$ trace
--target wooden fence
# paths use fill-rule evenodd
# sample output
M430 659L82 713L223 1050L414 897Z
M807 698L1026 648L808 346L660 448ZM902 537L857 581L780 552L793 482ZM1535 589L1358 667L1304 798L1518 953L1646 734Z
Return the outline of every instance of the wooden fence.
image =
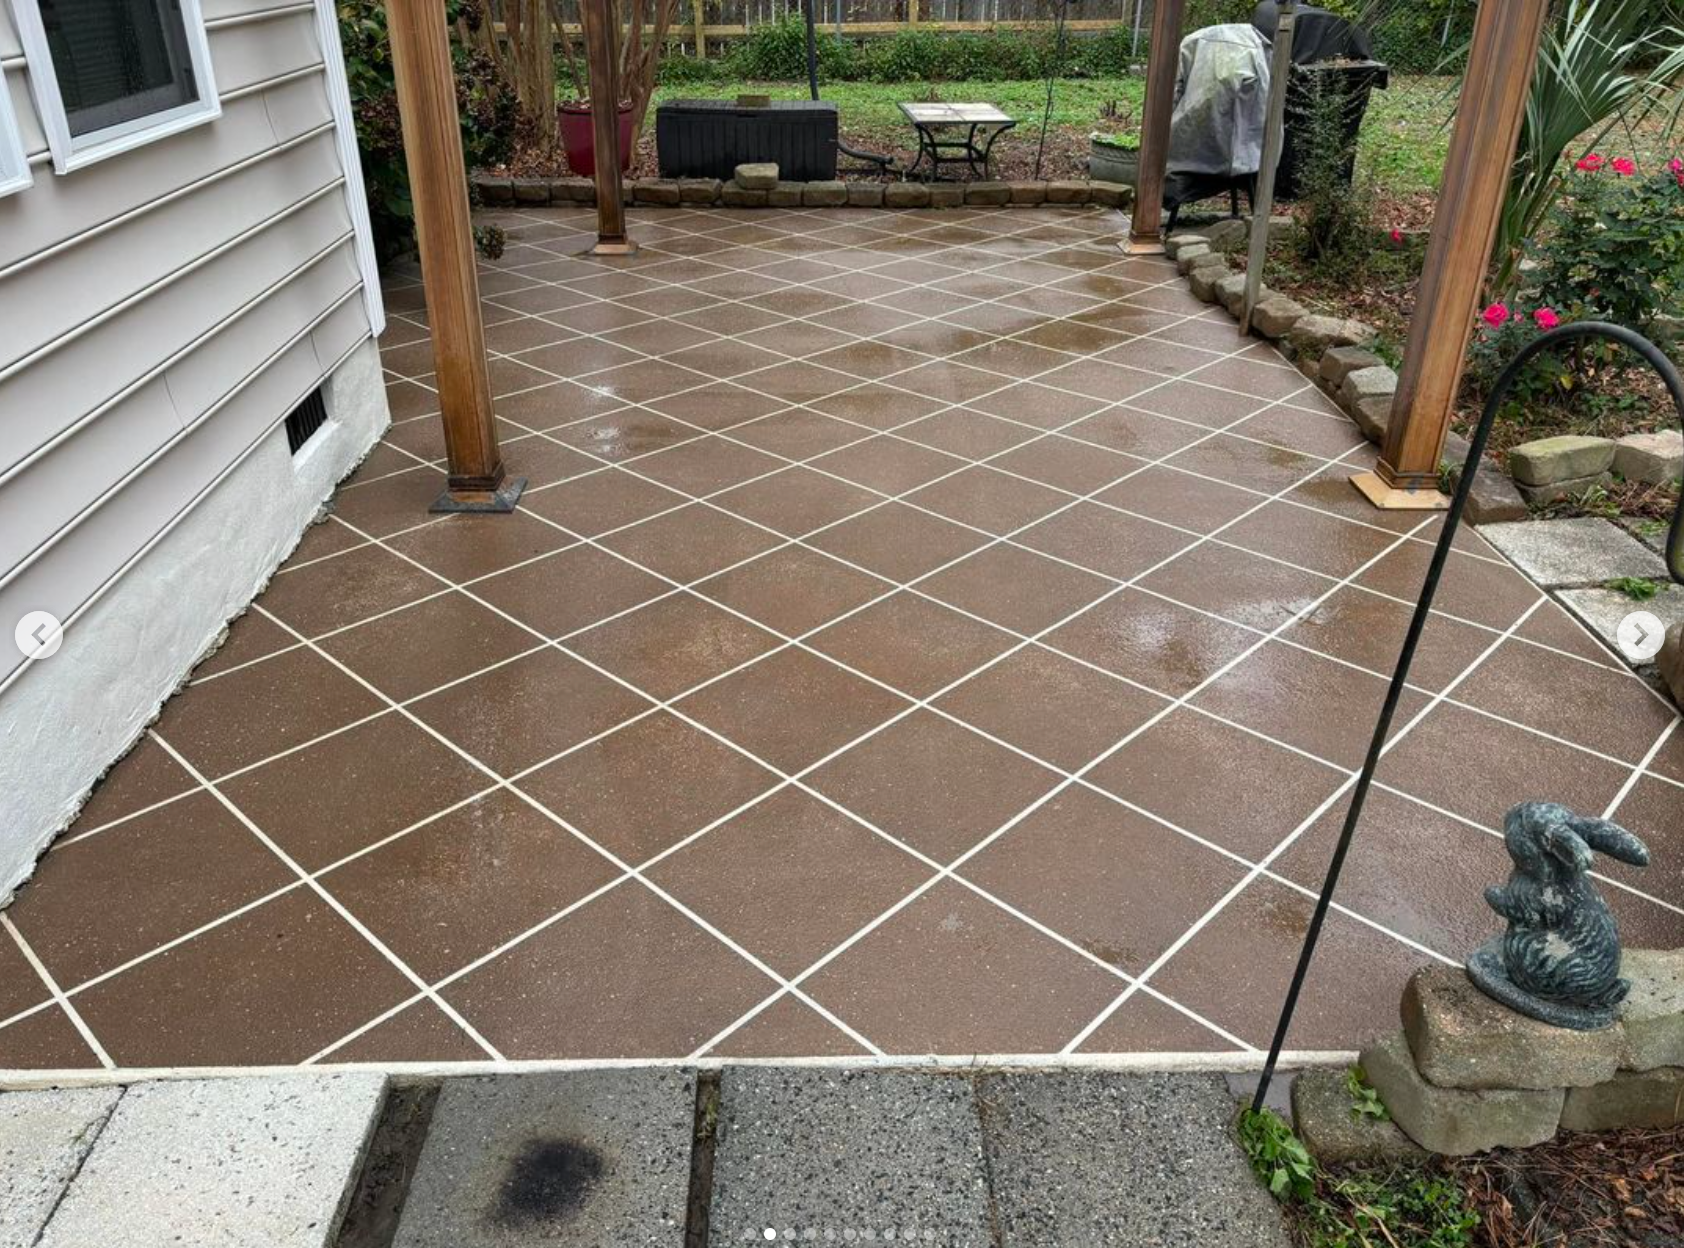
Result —
M1051 29L1056 22L1057 5L1050 0L816 0L815 14L822 30L848 37L884 36L912 28L978 32L999 29ZM752 28L803 14L800 0L678 0L679 16L672 27L672 39L682 42L692 55L706 55L708 43L744 38ZM1125 25L1143 41L1150 21L1151 0L1085 0L1070 7L1065 27L1073 31L1107 30ZM582 37L577 15L577 0L561 0L562 33L578 42Z

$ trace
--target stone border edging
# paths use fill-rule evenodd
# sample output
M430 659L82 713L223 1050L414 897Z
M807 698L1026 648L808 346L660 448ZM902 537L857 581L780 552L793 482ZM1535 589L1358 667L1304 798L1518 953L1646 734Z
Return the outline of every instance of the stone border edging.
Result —
M636 206L757 208L832 207L908 208L1081 206L1132 207L1135 188L1122 184L1076 180L1032 181L997 181L953 183L820 181L804 183L779 182L768 188L748 188L730 180L639 178L626 182L627 202ZM596 203L595 181L583 178L505 177L476 172L469 181L485 206L590 206Z
M1384 443L1398 380L1396 372L1370 348L1376 336L1373 328L1357 320L1314 314L1290 297L1263 286L1251 321L1254 334L1272 341L1354 422L1373 445ZM1250 221L1240 218L1220 221L1198 233L1180 233L1166 240L1165 250L1188 280L1191 293L1205 302L1220 303L1237 317L1243 304L1245 269L1231 267L1228 254L1246 245ZM1476 476L1467 511L1468 520L1477 525L1530 518L1528 505L1507 474L1486 471ZM1455 477L1466 457L1468 444L1452 432L1447 439L1444 455L1445 470Z

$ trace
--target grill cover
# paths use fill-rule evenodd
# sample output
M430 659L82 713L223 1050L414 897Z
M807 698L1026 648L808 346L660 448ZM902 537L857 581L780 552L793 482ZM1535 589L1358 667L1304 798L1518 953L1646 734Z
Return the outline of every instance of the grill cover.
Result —
M1188 36L1182 43L1167 165L1168 172L1234 177L1254 174L1260 168L1269 86L1269 45L1251 24L1235 23L1207 27Z

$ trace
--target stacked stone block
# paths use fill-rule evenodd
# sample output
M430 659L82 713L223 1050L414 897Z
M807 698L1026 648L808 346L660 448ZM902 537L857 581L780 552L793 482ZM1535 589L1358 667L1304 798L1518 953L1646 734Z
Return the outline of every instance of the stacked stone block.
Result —
M1419 1146L1436 1153L1462 1155L1499 1147L1524 1147L1550 1140L1558 1130L1603 1130L1630 1127L1668 1127L1684 1123L1684 951L1626 951L1621 973L1633 983L1618 1024L1598 1031L1577 1031L1551 1026L1515 1012L1480 993L1460 968L1435 967L1416 972L1406 988L1401 1007L1402 1029L1364 1051L1361 1065L1399 1128Z

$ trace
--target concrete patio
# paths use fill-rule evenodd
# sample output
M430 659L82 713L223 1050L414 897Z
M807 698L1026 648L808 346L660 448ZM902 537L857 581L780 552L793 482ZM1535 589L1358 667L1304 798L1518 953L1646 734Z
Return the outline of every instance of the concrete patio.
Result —
M1374 458L1356 428L1265 343L1237 338L1231 318L1193 300L1166 261L1123 257L1115 212L1054 210L634 212L634 260L580 259L592 218L570 209L498 214L511 243L480 277L505 458L530 484L515 516L433 518L444 458L420 286L397 272L387 292L391 430L218 652L206 659L0 917L0 1070L568 1059L1228 1053L1244 1063L1265 1046L1436 531L1432 518L1371 510L1346 481ZM1543 797L1617 819L1650 842L1651 869L1612 867L1603 887L1631 945L1684 944L1684 740L1675 711L1476 536L1455 557L1288 1047L1345 1051L1392 1025L1404 976L1426 960L1458 960L1497 926L1480 893L1508 869L1497 825L1512 802Z

